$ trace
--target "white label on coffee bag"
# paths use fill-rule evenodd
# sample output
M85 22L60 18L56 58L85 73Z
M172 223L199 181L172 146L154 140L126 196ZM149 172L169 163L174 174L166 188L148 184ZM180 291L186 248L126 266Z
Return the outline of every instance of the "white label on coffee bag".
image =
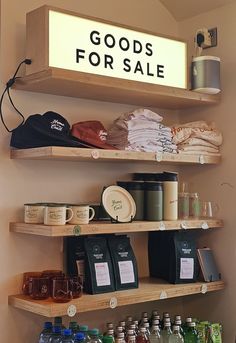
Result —
M111 283L108 264L107 262L102 262L100 263L95 263L95 267L96 279L97 286L106 286L111 285Z
M180 279L193 279L194 269L194 259L192 258L180 258Z
M119 261L118 263L120 276L121 282L121 284L134 283L135 281L134 273L133 262L131 261Z

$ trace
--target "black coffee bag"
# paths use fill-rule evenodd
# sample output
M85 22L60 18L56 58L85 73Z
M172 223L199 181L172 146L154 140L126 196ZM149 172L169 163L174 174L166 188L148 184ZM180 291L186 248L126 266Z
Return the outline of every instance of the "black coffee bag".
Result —
M90 294L96 294L100 293L111 292L115 290L113 272L111 259L107 244L106 238L102 237L90 237L85 239L85 291Z
M138 272L136 259L128 237L124 235L120 236L110 236L108 239L108 244L111 256L113 266L115 282L115 286L116 290L123 290L133 288L138 288Z
M187 283L196 282L198 266L195 235L190 232L171 231L167 232L149 232L148 252L149 256L149 266L150 276L161 278L175 284L180 283Z
M74 275L78 275L82 277L84 282L85 275L84 271L85 255L85 251L84 242L85 236L80 236L82 237L68 237L64 238L64 242L65 270L66 274L70 276Z

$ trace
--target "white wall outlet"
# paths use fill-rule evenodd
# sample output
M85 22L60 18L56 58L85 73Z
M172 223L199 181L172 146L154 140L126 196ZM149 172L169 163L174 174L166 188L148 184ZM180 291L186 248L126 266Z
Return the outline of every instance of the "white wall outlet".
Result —
M205 49L208 48L212 47L217 45L217 28L210 29L204 28L200 28L202 29L198 29L195 36L195 46L198 47Z

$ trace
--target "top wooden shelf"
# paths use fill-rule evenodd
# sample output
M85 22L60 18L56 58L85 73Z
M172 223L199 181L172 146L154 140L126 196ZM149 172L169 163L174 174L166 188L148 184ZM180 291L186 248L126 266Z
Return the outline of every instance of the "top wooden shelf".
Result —
M211 105L218 104L220 99L220 95L210 95L198 93L183 89L131 81L115 78L102 76L56 68L50 68L45 70L26 76L17 80L13 88L29 91L73 97L84 98L108 102L132 104L141 106L156 107L170 109L181 109L205 105Z
M95 162L99 161L104 162L110 161L125 162L149 162L177 164L216 164L220 163L221 157L220 155L198 155L176 154L164 153L144 152L140 152L117 150L111 150L80 148L50 146L48 147L26 149L15 149L11 150L11 159L53 160L80 161L90 161Z

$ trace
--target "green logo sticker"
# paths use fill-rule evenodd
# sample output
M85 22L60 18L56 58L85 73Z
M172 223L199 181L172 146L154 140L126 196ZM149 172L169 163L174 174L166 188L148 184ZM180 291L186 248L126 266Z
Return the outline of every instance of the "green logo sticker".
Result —
M81 231L81 227L78 225L77 224L74 228L74 235L76 236L80 235Z

